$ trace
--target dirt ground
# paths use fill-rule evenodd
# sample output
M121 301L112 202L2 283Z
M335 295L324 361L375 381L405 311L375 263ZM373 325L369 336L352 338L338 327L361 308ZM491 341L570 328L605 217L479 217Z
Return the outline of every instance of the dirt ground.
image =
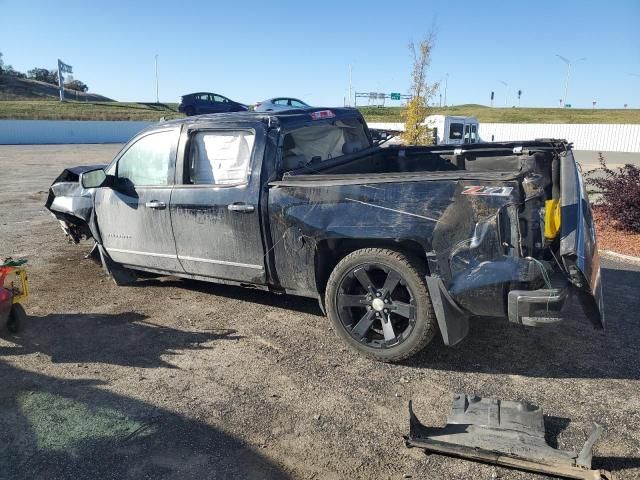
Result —
M27 257L32 297L26 306L30 318L21 332L0 337L0 479L112 478L187 479L219 478L390 479L542 479L547 477L405 449L402 437L408 430L407 402L412 398L417 415L428 425L444 425L454 391L513 400L526 400L545 408L550 443L562 449L581 448L595 420L603 423L607 432L595 448L593 467L611 469L622 479L640 478L640 274L635 267L605 261L603 271L608 328L605 332L594 330L577 310L566 323L539 329L520 327L501 320L475 320L468 338L452 349L436 339L421 355L401 365L378 364L350 352L336 337L314 301L225 286L172 279L142 280L130 287L116 287L93 261L84 258L90 245L69 245L56 221L43 207L48 186L65 166L108 162L118 146L0 146L0 256Z
M597 240L600 251L607 250L626 255L640 257L640 233L636 233L627 231L620 230L616 224L610 220L604 212L596 206L594 209L593 214L597 229Z

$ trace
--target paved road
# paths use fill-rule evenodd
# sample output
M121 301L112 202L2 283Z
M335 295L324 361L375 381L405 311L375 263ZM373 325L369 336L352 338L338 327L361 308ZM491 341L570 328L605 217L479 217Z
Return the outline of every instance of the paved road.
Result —
M605 152L602 152L606 162L609 167L619 167L628 163L640 167L640 153ZM576 150L574 153L575 158L583 166L583 171L595 169L600 167L599 162L599 152L591 151L580 151Z

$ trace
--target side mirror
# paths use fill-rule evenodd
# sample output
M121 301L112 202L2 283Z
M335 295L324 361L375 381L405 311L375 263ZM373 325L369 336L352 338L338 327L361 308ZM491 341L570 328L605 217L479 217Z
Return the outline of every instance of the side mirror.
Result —
M93 188L99 188L103 186L107 183L107 175L102 168L97 168L99 169L89 170L81 173L79 179L81 186L86 189Z

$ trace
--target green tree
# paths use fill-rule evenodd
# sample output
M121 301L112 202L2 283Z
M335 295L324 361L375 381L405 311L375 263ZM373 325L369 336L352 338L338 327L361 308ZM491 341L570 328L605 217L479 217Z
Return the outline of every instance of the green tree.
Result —
M64 87L68 89L83 92L87 92L88 90L88 86L83 82L76 79L73 80L64 84Z
M431 61L431 56L435 41L435 36L432 31L422 39L417 46L412 40L408 46L412 56L412 80L410 93L411 97L401 113L406 127L401 137L404 142L411 145L428 145L432 143L429 128L423 124L429 111L428 103L438 88L438 82L430 83L427 76Z
M57 85L58 83L58 74L57 70L49 70L45 68L35 67L35 68L27 72L27 78L28 78L47 83Z
M0 54L0 75L2 75L20 78L25 78L26 76L24 73L17 71L10 65L5 65L3 59L3 55L1 51Z
M26 75L22 72L20 72L16 70L10 65L5 65L0 72L1 76L2 75L19 78L26 78Z

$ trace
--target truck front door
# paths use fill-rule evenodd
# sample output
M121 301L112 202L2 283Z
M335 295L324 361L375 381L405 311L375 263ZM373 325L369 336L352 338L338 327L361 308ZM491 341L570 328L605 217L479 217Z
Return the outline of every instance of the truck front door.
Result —
M183 271L177 259L169 212L169 204L174 181L176 151L180 127L147 133L133 141L108 169L107 173L115 177L113 186L95 189L95 207L96 219L104 247L114 261L122 264L175 272Z
M195 275L258 284L266 283L264 251L261 232L260 211L260 173L264 148L264 127L260 123L248 128L244 127L216 129L186 129L182 136L179 159L178 180L172 196L170 209L178 258L186 272Z

